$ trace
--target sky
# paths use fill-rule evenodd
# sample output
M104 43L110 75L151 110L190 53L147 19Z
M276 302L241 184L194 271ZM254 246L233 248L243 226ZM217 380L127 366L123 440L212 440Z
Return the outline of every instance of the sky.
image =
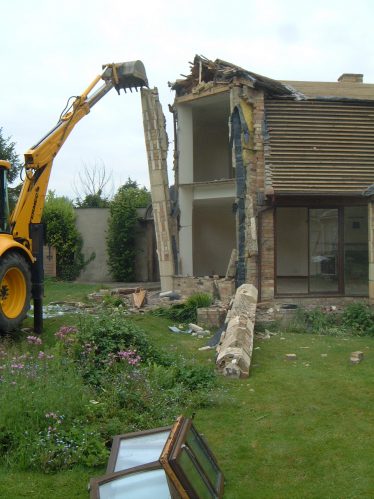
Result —
M364 83L374 83L374 4L371 0L341 1L317 0L310 2L287 0L237 0L233 2L218 0L151 0L136 1L116 0L63 0L13 0L1 4L0 56L2 75L0 79L0 124L4 135L16 143L16 152L21 156L55 125L70 95L80 95L101 70L102 64L141 59L145 65L150 86L158 88L166 119L171 152L173 148L172 116L167 105L173 103L174 95L167 84L189 73L189 63L197 53L213 60L219 58L275 79L292 80L335 81L343 73L364 73ZM76 126L55 159L49 186L56 194L75 198L80 189L79 173L98 165L105 165L106 172L112 176L109 194L114 193L129 178L149 188L148 168L144 141L140 93L121 93L120 97L113 89ZM169 160L170 176L172 164Z

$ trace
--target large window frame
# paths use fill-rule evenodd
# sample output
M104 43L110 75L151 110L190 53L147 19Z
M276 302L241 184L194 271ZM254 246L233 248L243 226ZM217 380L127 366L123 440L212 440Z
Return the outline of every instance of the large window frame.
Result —
M311 203L299 202L295 200L292 202L283 202L274 207L274 293L276 297L298 296L300 297L317 296L344 296L367 297L369 293L363 294L354 294L346 293L345 278L345 258L344 253L345 249L344 232L344 209L353 207L362 206L368 207L361 200L354 202L349 202L342 200L336 203L327 202L323 200L314 199ZM307 244L308 252L307 256L308 264L307 289L307 293L297 292L279 292L278 287L278 281L279 277L288 277L286 276L278 276L277 259L278 255L277 240L277 228L278 208L300 208L307 210L307 229L308 239ZM310 280L311 282L310 255L310 211L315 209L337 210L338 214L338 223L337 221L338 235L337 268L338 287L337 291L311 291Z

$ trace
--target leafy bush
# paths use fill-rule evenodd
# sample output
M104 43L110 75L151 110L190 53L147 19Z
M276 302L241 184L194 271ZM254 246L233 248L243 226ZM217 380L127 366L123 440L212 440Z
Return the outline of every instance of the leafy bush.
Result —
M60 357L56 352L48 354L41 350L40 343L31 343L27 351L20 354L11 349L0 348L1 385L0 398L0 457L2 461L22 469L34 468L52 471L70 467L75 464L98 465L105 464L108 453L98 428L87 426L87 418L93 393L83 382L72 361L65 357Z
M65 352L73 358L79 365L83 376L86 381L95 386L101 386L106 372L108 376L113 371L112 366L122 360L120 352L135 352L141 359L143 363L164 361L164 355L155 348L149 341L144 331L131 321L120 309L115 312L102 313L98 316L83 316L77 328L62 327L55 335L60 339L64 345Z
M342 317L342 323L347 329L352 331L353 334L362 335L367 335L374 336L374 310L367 305L361 302L356 302L348 305L344 310Z
M185 303L177 304L173 305L168 308L161 307L156 309L151 313L158 316L162 316L181 323L196 322L197 318L197 308L208 307L212 304L213 300L212 296L208 294L204 293L195 293L188 298Z
M82 318L77 326L63 326L55 333L56 343L52 350L41 350L44 346L40 337L30 335L26 338L27 344L21 343L18 350L7 343L0 344L0 458L3 463L17 469L34 469L49 472L70 468L76 465L101 466L107 462L109 445L114 434L153 428L171 424L180 413L190 414L198 408L212 403L209 393L215 382L215 376L212 366L201 366L178 357L168 357L157 350L149 341L144 331L126 317L122 312L110 313L106 312L96 317L90 316Z
M56 197L51 190L47 196L42 220L46 225L46 236L47 244L56 247L56 267L57 277L63 280L73 280L77 278L86 264L94 258L94 253L86 263L82 251L83 241L76 227L76 218L72 202L67 197Z
M289 329L295 332L308 332L316 334L335 336L344 335L369 335L374 336L374 311L370 306L360 302L355 302L346 306L341 314L335 311L319 309L317 308L311 310L299 309L290 324Z
M136 182L128 179L127 183L120 188L110 204L110 215L108 229L107 245L108 251L108 265L113 278L118 281L132 282L135 278L135 229L137 221L137 208L146 207L150 202L150 194L146 188L139 188Z

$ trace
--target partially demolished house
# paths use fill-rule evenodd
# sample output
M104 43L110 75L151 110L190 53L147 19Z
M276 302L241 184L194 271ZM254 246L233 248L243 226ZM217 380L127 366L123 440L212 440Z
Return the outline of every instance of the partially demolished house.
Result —
M251 282L258 290L259 302L288 297L349 296L374 298L374 196L362 194L374 181L374 84L363 84L363 75L345 73L335 83L275 81L221 60L211 61L197 55L191 65L191 74L171 84L176 96L172 108L175 125L175 204L171 203L165 190L165 176L157 173L157 168L165 167L166 153L160 154L148 144L148 156L164 162L154 166L156 185L151 181L153 194L158 190L153 200L160 261L160 270L164 288L176 285L173 276L225 276L231 255L236 255L236 286ZM160 117L155 127L164 126ZM157 221L158 212L162 218Z

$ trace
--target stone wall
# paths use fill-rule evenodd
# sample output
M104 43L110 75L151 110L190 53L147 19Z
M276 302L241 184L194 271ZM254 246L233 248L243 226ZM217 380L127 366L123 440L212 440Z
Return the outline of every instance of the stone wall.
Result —
M167 164L168 138L166 132L165 123L165 119L159 99L157 88L151 89L142 88L141 95L145 141L147 152L149 176L150 180L153 211L156 233L158 258L161 284L162 291L166 291L172 289L172 277L174 273L174 268L172 244L172 225L170 213L171 204L170 203Z
M223 302L228 302L235 293L235 283L233 279L220 279L217 277L211 277L207 276L203 277L181 276L173 276L173 290L183 296L190 296L195 293L207 293L211 295L215 298L219 299Z
M91 254L95 252L95 257L80 274L78 281L83 282L113 282L107 262L108 258L106 241L109 215L109 208L78 208L75 210L77 228L83 239L83 253L86 260L90 258ZM135 247L136 251L135 264L135 281L142 282L158 280L158 275L156 265L154 252L153 239L154 229L152 220L141 221L145 210L143 209L138 209L138 221L135 231Z
M274 297L274 271L275 248L274 233L274 209L265 209L260 216L260 222L261 226L260 230L261 236L261 241L260 245L261 251L260 259L261 263L261 295L260 300L263 301L272 300Z

